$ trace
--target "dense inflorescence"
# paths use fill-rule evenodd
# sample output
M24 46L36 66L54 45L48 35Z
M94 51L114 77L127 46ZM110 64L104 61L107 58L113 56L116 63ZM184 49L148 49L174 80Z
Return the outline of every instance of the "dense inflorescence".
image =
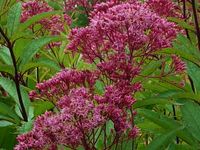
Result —
M37 22L37 24L41 25L41 30L45 30L42 32L46 32L46 31L50 32L51 35L58 35L62 32L64 32L64 25L70 25L71 23L71 18L66 14L62 15L53 15L49 18L42 19L41 21ZM33 0L26 2L22 3L22 9L21 22L24 22L34 16L45 12L49 12L53 11L53 8L48 5L48 3L43 0ZM34 31L34 28L33 29Z
M120 2L112 1L100 3L94 6L94 10L90 14L90 22L88 26L83 28L76 28L72 30L69 38L71 41L68 46L68 50L82 54L83 59L88 62L96 65L96 70L90 71L79 71L75 69L64 69L49 80L37 84L37 90L30 93L31 99L40 99L49 100L54 103L58 111L55 113L51 112L47 112L36 119L33 130L28 133L18 136L19 145L14 149L19 150L29 148L41 149L46 147L54 149L59 144L67 146L73 149L80 145L89 150L94 148L95 144L93 145L86 140L94 130L105 127L106 122L111 121L114 127L114 131L113 136L118 140L125 135L130 138L134 138L138 135L138 130L134 123L134 117L137 113L132 109L132 105L137 101L134 97L137 92L143 90L142 83L133 80L140 75L143 70L143 66L146 62L154 57L154 53L160 49L170 47L179 30L175 24L167 21L165 17L170 15L165 10L155 9L156 1L150 1L143 3L133 0L128 2ZM185 69L185 64L176 56L172 56L172 70L176 73L182 73ZM96 92L95 87L96 82L101 81L104 86L104 91L100 94ZM176 6L160 1L164 3L158 5L165 5L174 8Z

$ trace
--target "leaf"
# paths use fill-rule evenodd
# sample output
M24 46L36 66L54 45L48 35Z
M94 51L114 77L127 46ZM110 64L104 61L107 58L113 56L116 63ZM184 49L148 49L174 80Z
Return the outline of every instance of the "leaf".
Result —
M200 61L199 63L200 59L200 58L190 52L186 52L179 50L175 48L167 48L162 50L158 52L155 53L164 54L162 53L167 54L175 54L180 56L184 59L192 62L198 65L199 67L200 65Z
M191 62L187 62L187 71L193 82L195 88L195 92L199 94L200 94L200 77L199 79L200 73L200 67Z
M7 78L3 77L0 77L0 84L4 90L8 92L8 93L15 101L18 105L19 108L20 106L20 105L16 89L15 83L11 80ZM22 97L23 103L24 103L27 114L28 114L29 110L30 100L28 94L21 85L20 88L20 89Z
M15 131L16 133L15 127L11 126L8 126L4 127L0 127L0 136L1 134L0 139L0 148L3 148L7 150L13 150L13 148L16 144L17 143L16 140L16 136Z
M186 101L184 105L181 107L181 111L183 116L183 120L185 121L186 125L188 128L188 129L193 136L200 141L200 117L199 119L200 113L200 106L197 104L191 101Z
M20 126L17 130L18 135L19 134L23 134L28 132L32 129L34 121L35 120L31 120L27 122L22 122L22 126Z
M53 61L49 59L41 58L39 60L38 58L35 62L31 62L24 65L21 69L22 72L24 72L30 69L38 67L45 67L53 69L56 71L59 71L61 69L58 64L57 64Z
M42 19L47 18L53 15L60 14L64 13L61 11L50 11L52 12L47 12L41 13L32 17L25 22L20 24L20 25L17 31L17 32L19 32L14 35L16 39L16 37L20 32L22 32L29 27L35 23L41 20Z
M0 57L3 61L5 63L8 65L13 65L9 50L7 47L1 47L0 50Z
M179 127L183 126L183 125L174 120L167 117L156 112L151 111L151 110L144 109L141 109L137 110L138 114L145 117L146 118L151 121L163 128L167 130L173 130ZM192 136L187 130L188 129L182 129L184 130L177 131L176 137L177 136L179 137L189 144L192 145L196 146L196 142Z
M154 97L156 98L148 98L144 100L136 101L136 103L134 103L133 108L134 109L139 108L150 105L161 104L169 104L170 102L169 103L168 99L161 98L157 97L159 98Z
M174 22L178 24L179 26L192 31L195 31L194 27L185 22L182 18L182 20L178 18L170 17L168 17L168 20Z
M10 106L7 105L1 102L0 103L0 114L11 118L16 122L14 123L19 123L20 121L20 119L17 115L14 110L11 109Z
M12 65L6 65L0 64L0 72L10 73L8 74L13 75L14 73L14 69Z
M56 41L60 40L60 37L41 37L41 38L33 40L28 44L25 47L22 51L23 51L23 53L21 57L21 65L23 65L29 62L34 55L39 51L39 49L48 43L52 41Z
M33 103L32 101L32 105L34 108L34 116L37 116L42 114L46 111L51 109L55 107L54 106L51 102L45 101L34 101Z
M181 130L183 128L178 127L180 128L177 128L168 132L165 133L159 136L154 139L153 140L146 148L145 150L158 150L165 149L175 137L177 131Z
M17 3L11 7L8 13L8 17L7 24L8 34L10 38L14 33L18 27L20 23L20 18L22 9L21 11L21 3L17 2L19 3Z

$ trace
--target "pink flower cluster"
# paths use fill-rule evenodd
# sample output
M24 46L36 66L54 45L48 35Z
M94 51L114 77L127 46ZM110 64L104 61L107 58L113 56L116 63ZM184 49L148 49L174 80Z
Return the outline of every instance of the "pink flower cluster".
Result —
M83 88L78 88L76 89L72 89L68 95L62 98L59 102L58 107L60 108L60 112L58 113L47 112L43 115L39 116L36 120L33 128L31 132L18 136L19 145L15 146L15 150L36 149L49 149L56 150L58 145L65 145L73 149L75 149L78 145L85 144L90 144L85 142L88 137L86 135L94 129L104 123L104 118L102 115L102 110L100 106L95 106L94 102L92 101L90 93L88 93L87 89Z
M146 5L148 5L150 9L162 16L169 17L176 17L181 15L178 12L179 9L172 0L148 0L146 3Z
M22 9L21 22L24 22L34 16L34 15L41 14L41 13L53 11L53 8L50 7L46 1L42 0L32 0L22 3ZM42 19L42 20L38 22L45 30L50 32L50 34L54 35L58 35L62 32L64 31L64 24L70 25L71 23L71 19L68 15L64 14L63 16L61 15L54 15L48 19Z
M82 86L89 86L91 90L93 89L95 82L96 78L98 78L98 73L91 73L93 72L86 70L82 71L72 70L74 69L68 70L70 69L65 69L63 70L50 79L46 81L43 81L43 83L39 83L36 85L37 91L31 91L29 95L31 99L41 99L48 100L53 102L57 102L60 98L69 93L72 88L76 88Z
M92 71L80 71L73 69L67 69L63 70L50 79L36 85L37 90L30 93L31 99L40 99L49 100L55 104L58 110L58 113L47 112L43 115L37 118L34 125L33 130L28 133L18 136L19 143L15 149L20 150L31 148L36 149L48 148L56 149L56 145L63 145L74 149L80 145L89 150L95 148L95 143L92 143L90 139L95 130L105 127L107 121L111 121L114 125L114 132L113 137L119 138L124 136L134 138L138 135L138 130L134 123L134 117L137 113L132 109L132 105L137 101L134 97L136 92L143 90L142 83L133 81L141 72L145 63L155 55L155 51L171 46L172 40L176 37L178 30L176 24L166 21L165 14L161 14L160 10L153 10L153 6L150 6L150 0L148 4L133 0L126 2L113 1L97 4L94 9L90 14L90 24L86 27L73 29L69 37L71 41L68 46L68 50L82 54L84 60L96 65L96 69ZM176 72L180 73L184 68L183 64L177 56L173 56L173 65ZM102 82L105 90L100 94L95 91L97 80Z
M174 72L177 73L182 73L186 71L186 66L185 62L182 61L181 58L175 55L172 55L172 69L174 69Z

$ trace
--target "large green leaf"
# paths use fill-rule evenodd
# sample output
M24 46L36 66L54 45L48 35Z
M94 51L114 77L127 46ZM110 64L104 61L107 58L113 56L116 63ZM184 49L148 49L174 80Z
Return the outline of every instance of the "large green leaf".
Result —
M186 101L184 105L181 107L181 111L183 116L183 120L184 120L188 128L188 129L194 137L200 141L200 107L199 105L195 103L190 101Z
M41 38L33 40L25 46L26 47L22 50L23 52L23 53L21 57L21 65L23 65L29 62L34 55L39 51L41 47L45 46L47 44L52 41L56 41L60 40L60 37L41 37Z
M8 17L7 24L8 34L10 38L14 33L18 27L20 23L21 9L21 3L17 2L19 3L17 3L11 7L8 13Z

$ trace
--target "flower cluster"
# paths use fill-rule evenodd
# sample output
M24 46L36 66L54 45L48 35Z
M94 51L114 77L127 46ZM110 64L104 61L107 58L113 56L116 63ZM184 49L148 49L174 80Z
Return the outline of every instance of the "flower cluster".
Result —
M19 145L15 146L15 150L34 149L45 149L43 148L52 149L57 149L56 145L66 145L71 148L74 149L82 143L85 144L90 144L86 142L86 135L98 126L104 123L104 119L101 113L102 110L100 106L95 106L94 102L92 101L90 93L88 93L87 89L83 88L79 88L75 89L72 89L66 97L61 98L57 107L61 109L59 113L46 112L44 115L38 117L34 123L34 127L31 132L18 136Z
M43 81L43 83L39 83L36 85L37 91L31 91L30 94L29 93L31 99L40 99L49 100L53 102L57 102L60 98L69 93L70 89L75 88L82 86L89 86L92 91L96 78L98 78L98 73L92 73L92 72L87 70L81 71L65 69L63 70L50 79L46 81Z
M46 12L48 12L53 11L53 7L52 9L48 4L48 3L43 0L30 0L30 1L22 3L22 9L21 22L25 22L28 19L35 15L40 14ZM47 31L49 31L51 35L58 35L62 32L64 31L64 24L70 25L71 23L71 19L68 15L64 14L63 16L61 15L54 15L48 19L42 19L42 20L38 22L42 27L43 28Z
M31 99L42 99L49 100L55 104L58 109L57 113L48 112L36 119L33 130L31 132L18 136L19 145L15 148L18 150L29 148L41 149L42 148L55 148L57 144L64 145L74 149L81 144L86 149L94 149L96 144L91 142L91 132L104 127L109 120L114 124L114 140L124 136L134 138L138 135L138 130L134 123L134 117L137 113L132 109L132 105L136 102L135 93L143 89L141 82L134 81L135 78L140 75L143 70L143 65L154 56L155 52L163 48L170 47L173 39L176 37L178 30L177 26L173 23L167 21L165 17L167 15L158 11L153 11L153 1L143 3L136 0L131 0L127 2L112 1L100 3L94 6L94 10L90 14L90 24L86 27L73 29L69 37L71 41L68 46L69 51L81 53L84 60L97 66L93 71L78 71L74 69L66 69L60 72L50 79L36 85L37 90L30 93ZM176 72L180 72L184 67L180 60L175 55L172 62ZM104 90L101 94L95 91L97 80L103 82ZM87 1L78 1L83 3L85 6ZM71 3L76 1L67 1Z
M146 5L148 5L150 9L157 13L158 14L162 16L169 17L175 17L180 16L180 15L177 10L179 9L172 0L148 0L146 3Z
M186 71L186 66L185 62L182 61L181 58L175 55L172 55L172 68L174 69L175 73L182 73Z

